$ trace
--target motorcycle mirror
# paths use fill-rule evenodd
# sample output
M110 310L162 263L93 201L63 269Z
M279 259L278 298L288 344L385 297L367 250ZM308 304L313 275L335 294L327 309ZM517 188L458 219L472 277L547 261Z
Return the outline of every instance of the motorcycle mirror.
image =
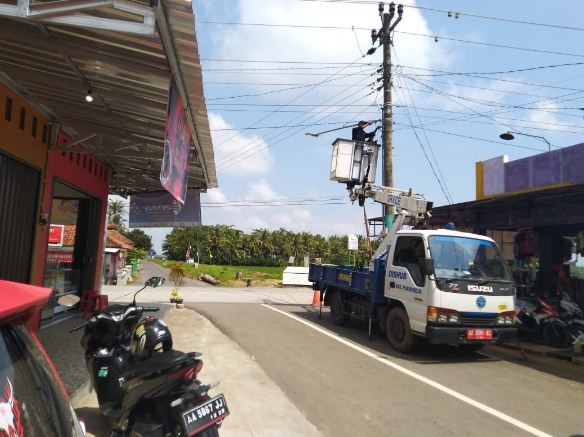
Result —
M62 296L57 299L57 303L60 305L69 307L73 307L74 306L80 302L80 297L76 295L70 295L72 294L68 295Z
M161 277L151 277L145 282L145 286L148 286L154 288L161 286L165 281L165 278Z

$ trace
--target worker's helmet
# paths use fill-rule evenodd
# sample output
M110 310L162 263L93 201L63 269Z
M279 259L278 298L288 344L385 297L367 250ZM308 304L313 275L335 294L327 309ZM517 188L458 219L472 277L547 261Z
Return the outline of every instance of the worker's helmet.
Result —
M150 357L157 352L168 351L172 350L173 343L170 331L165 323L157 318L150 316L143 320L134 330L131 341L131 352L135 358L145 359Z

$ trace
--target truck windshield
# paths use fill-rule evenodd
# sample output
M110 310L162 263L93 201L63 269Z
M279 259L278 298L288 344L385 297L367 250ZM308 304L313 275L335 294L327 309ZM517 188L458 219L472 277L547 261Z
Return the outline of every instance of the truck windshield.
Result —
M452 236L429 236L429 243L430 250L435 266L435 275L437 279L463 279L489 281L494 282L498 281L511 282L511 276L506 263L497 245L489 241L472 238Z

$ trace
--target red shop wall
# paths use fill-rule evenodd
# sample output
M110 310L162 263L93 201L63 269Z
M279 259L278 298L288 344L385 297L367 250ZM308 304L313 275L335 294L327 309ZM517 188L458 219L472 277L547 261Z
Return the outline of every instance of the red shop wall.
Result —
M45 180L42 211L46 213L50 212L54 180L58 179L95 198L101 202L100 223L100 230L98 251L95 255L97 259L94 286L94 290L99 290L100 282L106 216L107 210L107 200L109 184L109 171L106 165L94 156L87 153L78 153L73 146L70 151L65 152L57 151L49 151ZM61 131L57 136L57 144L62 145L72 139ZM43 227L41 238L43 242L48 240L49 225ZM42 266L46 257L47 245L45 244L40 254ZM44 271L42 267L37 278L38 283L42 283Z

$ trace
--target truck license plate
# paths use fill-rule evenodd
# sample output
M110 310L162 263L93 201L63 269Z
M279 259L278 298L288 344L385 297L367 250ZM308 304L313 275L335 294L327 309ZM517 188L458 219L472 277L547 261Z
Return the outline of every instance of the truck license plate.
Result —
M467 329L466 336L467 340L492 340L492 329Z
M223 394L221 394L216 397L202 404L196 406L182 413L184 423L188 436L193 435L199 432L213 424L218 422L225 418L229 413Z

